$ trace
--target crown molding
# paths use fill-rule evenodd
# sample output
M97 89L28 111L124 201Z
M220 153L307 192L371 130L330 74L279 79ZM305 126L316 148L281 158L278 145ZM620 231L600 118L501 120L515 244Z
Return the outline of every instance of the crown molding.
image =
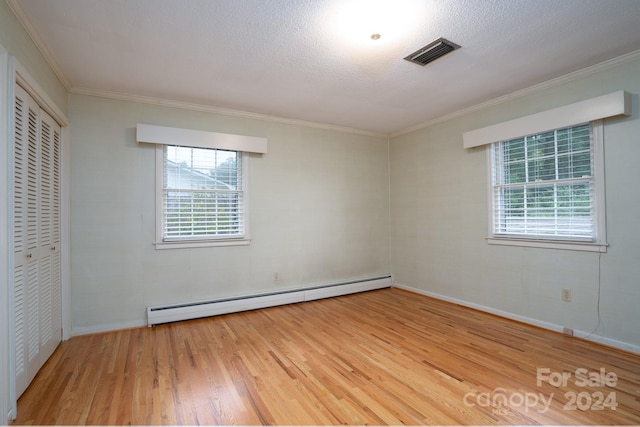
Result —
M471 113L491 107L554 87L585 77L598 73L625 63L631 62L640 59L640 49L626 54L564 75L508 94L488 101L465 108L443 116L420 123L395 133L393 133L388 137L393 138L403 135L431 126L457 118L464 116Z
M63 73L55 58L39 34L36 28L28 17L18 0L5 0L18 20L64 87L70 93L106 98L110 99L164 106L195 111L219 114L230 116L247 118L327 130L343 132L368 136L388 138L387 134L323 123L292 119L264 114L248 112L205 105L145 96L136 95L119 92L77 87L73 87L71 83Z
M6 0L6 2L15 15L18 20L38 49L54 73L66 90L68 90L71 86L70 82L64 74L61 68L55 59L55 58L45 43L40 36L36 28L28 17L18 0Z
M102 90L89 88L73 87L69 91L74 94L104 98L123 101L147 104L215 114L286 124L332 131L336 131L367 136L382 138L388 138L387 134L340 126L322 123L288 118L238 110L224 108L201 104L172 100L113 91Z
M24 66L16 59L12 58L14 65L16 82L20 84L38 104L42 108L62 127L69 127L70 123L69 120L65 114L53 100L48 96L46 92L32 76Z
M571 73L469 107L411 126L399 131L388 134L323 123L293 119L282 117L185 102L119 92L77 87L73 87L58 64L53 55L22 8L18 0L5 0L16 17L67 91L71 93L161 106L240 117L314 128L390 139L450 120L535 93L542 90L552 88L574 80L588 76L640 58L640 50L635 51Z

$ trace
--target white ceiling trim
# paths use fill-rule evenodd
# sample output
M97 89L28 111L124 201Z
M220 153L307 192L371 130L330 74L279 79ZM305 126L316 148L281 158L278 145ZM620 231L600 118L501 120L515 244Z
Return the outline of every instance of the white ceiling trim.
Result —
M206 105L138 95L112 91L99 90L88 88L83 88L75 87L70 89L71 93L75 94L98 97L123 101L155 105L201 112L266 121L313 128L334 131L384 138L388 138L388 135L369 131L316 122L306 121L237 110L223 108Z
M628 62L632 62L640 58L640 49L632 52L574 72L537 84L473 106L468 107L446 115L412 126L402 131L391 134L389 137L392 138L416 131L430 126L464 116L468 114L504 103L513 100L547 89L555 87L617 66Z
M23 27L63 85L70 93L163 106L253 119L349 133L376 137L393 138L427 127L450 120L487 108L501 104L539 91L557 86L613 67L623 63L633 61L640 58L640 49L621 56L533 86L478 104L414 125L400 131L388 134L341 126L256 113L172 100L88 88L72 87L69 80L62 71L55 58L22 8L18 0L5 0Z
M63 128L71 126L69 120L65 114L53 100L49 97L47 93L31 75L28 71L15 57L10 57L15 71L15 80L37 103L44 110Z
M617 66L628 62L632 62L640 58L640 49L629 53L577 71L531 86L479 104L474 105L434 119L414 125L401 131L390 134L385 134L323 123L299 120L213 106L131 94L119 92L77 87L68 90L72 93L82 95L99 97L116 100L141 103L215 114L281 123L306 127L350 133L383 138L393 138L460 117L544 90L558 86Z
M119 92L76 87L69 89L71 93L125 101L142 103L203 112L288 124L321 129L338 131L376 137L392 138L413 132L436 124L445 122L487 108L491 107L535 93L545 89L552 88L617 66L628 62L632 62L640 58L640 49L629 53L577 71L511 93L479 104L474 105L428 121L420 123L395 133L385 134L316 122L306 121L224 108L146 96L136 95Z
M64 87L69 90L71 86L69 79L65 75L46 44L39 35L37 30L20 5L17 0L6 0L7 3L20 23L34 43L42 55Z

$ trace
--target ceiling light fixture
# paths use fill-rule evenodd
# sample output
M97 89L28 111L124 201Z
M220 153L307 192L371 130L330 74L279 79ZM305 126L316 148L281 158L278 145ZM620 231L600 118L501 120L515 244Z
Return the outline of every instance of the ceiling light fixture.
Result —
M393 0L342 0L339 7L334 10L333 14L334 18L331 23L332 31L344 43L357 47L364 47L372 41L385 42L383 44L394 43L400 40L406 35L417 28L419 17L423 16L424 5L422 0L405 0L401 1Z

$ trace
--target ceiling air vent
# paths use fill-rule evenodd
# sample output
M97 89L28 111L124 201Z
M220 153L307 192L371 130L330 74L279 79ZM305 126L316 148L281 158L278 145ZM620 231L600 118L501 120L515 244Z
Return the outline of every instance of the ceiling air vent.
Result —
M423 66L461 47L458 45L443 38L439 38L413 53L404 58L406 60Z

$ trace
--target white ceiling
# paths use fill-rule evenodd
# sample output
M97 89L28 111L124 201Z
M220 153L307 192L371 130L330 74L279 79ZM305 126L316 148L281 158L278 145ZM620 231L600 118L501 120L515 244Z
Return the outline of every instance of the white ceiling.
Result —
M385 0L393 8L384 14L390 19L410 3L417 8L404 18L397 35L390 30L380 29L381 39L375 42L366 35L357 43L340 33L337 23L347 17L345 8L356 0L8 0L70 91L148 97L324 124L388 135L397 133L454 112L640 49L640 0ZM463 47L424 67L407 62L403 58L441 36ZM367 8L348 22L358 25L376 1L366 0Z

